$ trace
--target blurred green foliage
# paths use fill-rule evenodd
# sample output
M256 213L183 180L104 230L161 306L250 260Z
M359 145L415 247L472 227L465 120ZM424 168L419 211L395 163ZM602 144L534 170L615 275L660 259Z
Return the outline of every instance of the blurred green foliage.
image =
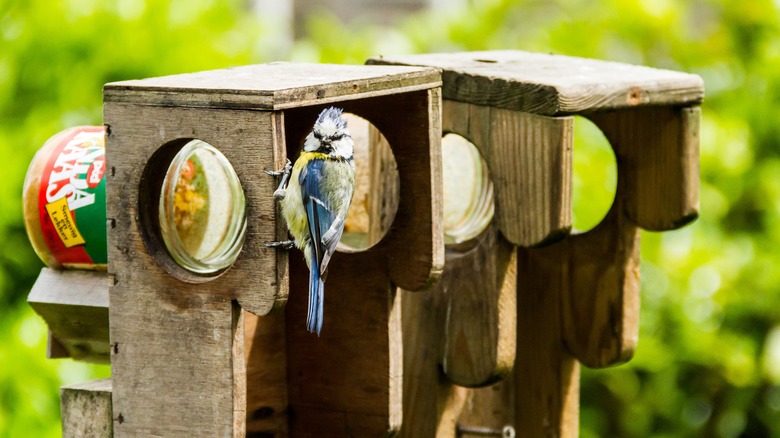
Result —
M582 380L581 436L586 437L747 437L780 436L780 268L780 129L776 113L780 106L780 16L777 2L713 0L606 0L596 3L580 0L486 0L464 8L413 15L392 30L357 21L347 27L327 11L312 11L304 37L292 44L287 60L357 63L379 54L511 48L614 60L698 73L706 83L701 136L701 218L694 224L675 232L642 235L642 308L639 349L630 364L605 370L584 370ZM22 223L20 195L26 168L35 150L52 134L76 124L101 124L101 87L106 82L268 61L268 43L277 37L263 32L270 18L253 15L244 1L214 2L118 0L24 1L0 0L0 153L5 159L6 183L0 195L0 306L0 436L59 436L58 386L107 375L107 368L45 359L45 325L23 301L41 265L27 242ZM583 146L575 149L578 187L575 193L575 213L589 226L596 223L608 204L613 157L597 147ZM580 145L598 144L598 134L591 130L577 141Z

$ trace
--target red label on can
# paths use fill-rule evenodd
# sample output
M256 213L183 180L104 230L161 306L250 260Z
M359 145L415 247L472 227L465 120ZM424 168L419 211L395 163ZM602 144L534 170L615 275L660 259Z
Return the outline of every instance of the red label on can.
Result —
M83 264L106 264L105 229L105 186L102 182L105 171L104 127L76 127L56 145L53 152L46 163L41 180L38 203L41 227L43 235L52 254L62 265Z

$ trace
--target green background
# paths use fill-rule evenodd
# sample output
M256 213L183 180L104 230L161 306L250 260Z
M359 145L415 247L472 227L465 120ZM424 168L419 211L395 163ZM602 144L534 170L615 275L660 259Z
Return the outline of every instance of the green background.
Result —
M326 10L312 11L302 34L280 58L272 19L263 20L247 11L247 2L44 0L18 1L0 0L0 154L3 158L3 185L0 201L0 436L60 436L58 386L108 375L108 368L45 358L46 325L26 305L25 298L41 266L30 246L23 228L20 196L25 172L34 152L53 134L73 125L101 123L101 87L106 82L277 60L316 61L357 64L374 55L423 52L511 48L607 59L701 74L707 84L701 131L701 216L696 223L676 232L642 234L642 307L639 349L630 364L599 371L584 370L582 380L581 436L586 437L740 437L780 436L780 269L780 122L780 35L777 3L767 0L746 1L706 0L640 0L474 1L472 7L411 15L391 30L357 18L346 26ZM614 186L614 159L595 128L580 128L575 149L575 225L582 230L595 224L607 209Z

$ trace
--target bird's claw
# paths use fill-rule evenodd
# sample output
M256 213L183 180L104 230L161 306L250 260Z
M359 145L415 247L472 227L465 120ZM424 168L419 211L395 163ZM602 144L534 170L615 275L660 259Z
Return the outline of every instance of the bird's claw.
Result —
M276 200L280 200L284 198L286 194L285 188L289 179L291 173L292 167L291 160L287 159L283 170L279 171L274 171L264 170L265 173L272 176L282 176L280 183L278 187L275 191L273 195Z
M293 240L288 240L284 241L280 241L270 242L267 241L263 243L264 246L270 248L278 248L288 250L293 248L295 244Z
M280 176L286 174L290 172L292 168L292 164L290 160L286 158L286 163L282 170L264 170L264 174L265 173L271 176Z

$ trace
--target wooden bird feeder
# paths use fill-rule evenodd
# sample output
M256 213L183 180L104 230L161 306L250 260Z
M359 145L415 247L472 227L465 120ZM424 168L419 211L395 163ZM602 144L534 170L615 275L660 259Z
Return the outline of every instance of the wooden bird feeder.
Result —
M448 437L478 435L545 437L578 435L579 366L604 367L629 360L637 344L639 303L639 229L666 231L695 220L698 208L698 124L704 87L699 76L616 63L513 51L502 51L376 58L366 67L277 63L109 84L104 88L104 118L107 129L109 273L43 270L28 299L52 330L49 356L111 362L113 378L61 388L64 436L367 436ZM368 250L342 250L333 257L326 283L325 324L321 337L305 332L308 272L300 253L267 248L262 243L288 237L272 194L278 181L264 173L294 160L319 111L333 104L374 124L370 182L375 192L398 195L397 214L391 215L382 195L371 199L371 235L385 235ZM196 139L211 145L232 166L244 197L246 227L234 262L204 273L174 257L164 234L165 175L170 164ZM485 161L494 187L495 215L487 228L473 240L447 247L445 260L441 176L441 136L455 132L474 143ZM618 157L618 188L612 208L602 222L589 232L571 234L571 184L574 114L589 118L603 131ZM390 150L396 162L388 166Z
M322 433L367 435L386 434L400 425L401 385L400 312L394 285L414 290L431 285L443 269L443 244L440 237L440 73L437 69L278 63L107 84L104 89L104 120L107 127L109 274L44 270L29 300L49 321L54 337L68 341L54 343L49 355L104 360L110 350L111 380L63 388L63 429L66 436L243 436L270 427L273 432L298 436ZM286 228L273 197L277 181L263 171L282 168L287 158L294 160L319 111L333 105L364 118L383 132L395 154L401 183L398 212L388 235L369 250L334 255L327 284L326 325L320 338L304 331L308 270L297 250L288 261L288 252L265 247L263 242L287 239ZM195 138L212 146L234 169L245 204L246 226L238 255L229 266L204 273L177 259L164 232L166 170ZM88 289L95 292L76 301L62 299L76 289ZM98 313L84 319L85 307ZM209 202L228 194L220 191ZM110 345L104 334L110 327Z
M495 225L468 255L448 248L445 274L434 296L404 295L405 328L415 327L416 333L405 339L405 409L404 436L446 436L473 431L502 431L505 425L513 426L521 436L576 436L578 428L579 362L591 367L604 367L630 360L637 343L639 307L639 228L658 231L677 229L698 217L698 133L703 82L695 75L602 61L516 51L491 51L373 58L370 64L428 66L443 69L443 130L465 136L479 148L489 167L496 187ZM591 231L566 237L570 224L573 114L591 119L604 133L614 149L618 164L618 188L613 205L604 220ZM451 263L464 264L472 271L466 275L451 268ZM508 374L514 364L514 372L498 384L487 386ZM432 352L419 353L424 342ZM463 281L476 275L481 281ZM488 386L475 391L464 388Z

